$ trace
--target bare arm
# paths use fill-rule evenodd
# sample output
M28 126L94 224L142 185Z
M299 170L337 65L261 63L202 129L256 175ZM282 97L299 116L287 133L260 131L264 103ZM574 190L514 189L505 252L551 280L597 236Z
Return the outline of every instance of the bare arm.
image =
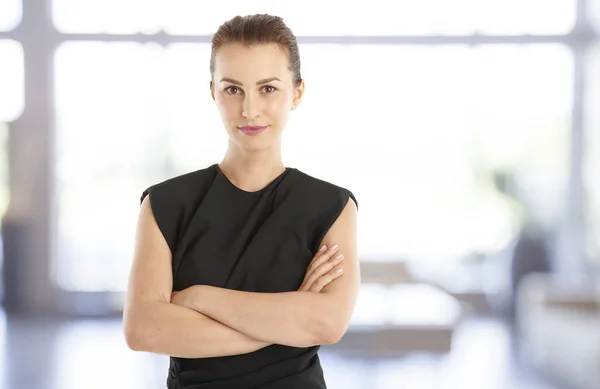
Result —
M360 274L356 249L356 207L350 200L341 215L325 236L323 243L329 246L336 242L344 253L344 276L324 287L321 293L312 293L304 291L277 293L252 293L200 285L195 287L194 298L191 304L194 309L256 339L271 343L275 343L298 347L305 347L320 344L336 343L341 338L347 329L355 304L360 282ZM334 269L341 268L341 262Z
M168 246L158 227L151 210L149 195L142 202L138 221L134 255L124 309L124 335L130 348L137 351L145 351L186 358L200 358L244 354L266 347L270 343L259 341L191 309L171 303L172 280L171 265L171 254Z
M324 295L307 292L262 293L246 292L202 285L198 285L196 308L207 315L240 331L267 342L276 343L296 347L308 347L316 345L329 343L333 341L328 328L327 317L332 314L328 310L333 301Z

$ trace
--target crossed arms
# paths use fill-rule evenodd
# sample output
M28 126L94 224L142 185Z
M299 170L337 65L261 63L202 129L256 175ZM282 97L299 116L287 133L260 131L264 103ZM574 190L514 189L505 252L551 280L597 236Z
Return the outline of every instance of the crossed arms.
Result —
M171 254L167 244L156 223L150 205L150 196L146 196L141 206L136 233L134 256L123 314L124 335L129 347L137 351L145 351L185 358L202 358L244 354L258 350L272 344L302 347L338 342L347 329L355 304L360 282L360 274L356 249L356 207L350 199L337 220L325 236L322 243L327 249L316 254L307 270L303 283L298 291L279 293L258 293L238 291L202 285L196 285L179 292L172 293ZM336 259L342 252L344 257ZM343 268L343 274L336 271Z

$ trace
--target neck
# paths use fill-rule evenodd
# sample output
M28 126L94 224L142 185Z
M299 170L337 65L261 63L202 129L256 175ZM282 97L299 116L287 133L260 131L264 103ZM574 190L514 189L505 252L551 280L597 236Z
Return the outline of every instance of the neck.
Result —
M276 148L252 152L241 150L230 143L226 153L219 167L235 185L248 191L257 190L265 186L285 170L285 166L282 160L280 148Z

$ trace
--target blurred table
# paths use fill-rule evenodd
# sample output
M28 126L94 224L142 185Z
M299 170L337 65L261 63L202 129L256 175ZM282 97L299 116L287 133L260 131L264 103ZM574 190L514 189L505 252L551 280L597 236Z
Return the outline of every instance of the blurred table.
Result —
M362 284L357 304L349 329L340 342L327 348L339 350L388 352L397 353L420 351L443 353L450 351L454 330L461 316L461 305L457 300L439 288L431 285L410 283L392 285Z

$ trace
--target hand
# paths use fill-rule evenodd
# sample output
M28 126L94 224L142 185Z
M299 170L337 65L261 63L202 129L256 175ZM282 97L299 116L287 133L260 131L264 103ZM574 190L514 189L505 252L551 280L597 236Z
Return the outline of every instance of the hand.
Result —
M194 310L194 301L196 294L198 285L193 285L181 291L176 291L172 292L171 297L171 303L189 308Z
M327 246L323 246L316 254L311 261L306 272L304 280L298 291L320 292L324 287L338 278L343 274L343 269L335 270L331 270L337 265L342 262L344 258L342 254L335 255L339 249L339 248L336 244L327 250Z

